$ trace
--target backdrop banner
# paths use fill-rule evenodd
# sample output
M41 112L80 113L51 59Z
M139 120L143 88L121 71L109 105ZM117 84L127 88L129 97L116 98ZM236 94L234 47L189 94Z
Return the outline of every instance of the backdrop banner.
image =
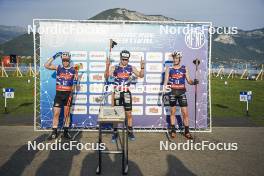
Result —
M131 52L131 57L129 63L140 70L140 63L141 57L145 62L145 77L134 80L131 85L133 110L132 111L134 128L144 130L149 130L166 129L168 125L170 113L170 108L167 103L168 97L161 97L161 91L164 79L164 73L166 66L172 65L172 59L170 55L173 51L177 51L182 52L183 56L181 64L186 66L189 70L191 79L195 78L195 67L193 60L197 58L201 61L198 67L197 78L199 81L197 96L197 118L196 125L199 130L210 131L210 89L209 80L210 52L210 37L209 30L211 23L205 22L140 22L118 21L85 21L63 20L38 20L39 48L40 61L39 66L40 73L39 77L40 81L40 94L39 106L36 106L40 119L40 127L44 129L52 127L53 111L53 102L56 92L55 88L56 84L56 72L48 70L44 67L44 63L57 52L62 51L70 51L72 58L72 64L82 63L83 67L79 72L80 83L76 92L74 92L73 103L71 110L71 126L86 129L95 129L97 122L97 118L100 104L97 100L101 97L104 87L104 75L106 58L109 54L109 40L112 39L118 43L112 50L111 55L111 65L115 65L119 63L120 59L120 51L125 49ZM188 85L186 81L187 91L188 107L190 119L190 128L194 128L195 123L194 119L195 115L195 86ZM180 108L177 106L177 120L180 127L182 126ZM59 57L53 63L56 65L62 64ZM110 103L110 95L106 104ZM63 118L63 112L60 117Z

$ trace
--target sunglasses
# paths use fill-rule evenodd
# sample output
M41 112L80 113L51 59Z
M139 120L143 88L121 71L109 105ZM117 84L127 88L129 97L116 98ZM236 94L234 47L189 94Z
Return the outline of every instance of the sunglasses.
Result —
M122 61L128 61L130 59L122 59Z
M62 60L62 62L69 62L69 60Z

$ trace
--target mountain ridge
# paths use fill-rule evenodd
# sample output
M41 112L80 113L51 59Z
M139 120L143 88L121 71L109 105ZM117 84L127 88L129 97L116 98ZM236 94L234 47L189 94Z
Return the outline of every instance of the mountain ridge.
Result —
M264 63L264 28L258 28L260 29L250 30L249 31L238 29L238 34L233 34L229 35L223 34L212 34L212 61L221 64L227 64L231 65L237 63L242 63L249 62L253 64L259 64ZM180 21L175 19L163 16L164 15L146 15L142 13L136 11L130 10L123 8L116 8L112 9L105 10L98 14L88 19L91 20L118 20L147 21ZM25 34L16 36L12 39L0 45L0 54L7 55L13 53L20 55L33 55L33 44L32 35ZM1 24L0 29L1 31Z

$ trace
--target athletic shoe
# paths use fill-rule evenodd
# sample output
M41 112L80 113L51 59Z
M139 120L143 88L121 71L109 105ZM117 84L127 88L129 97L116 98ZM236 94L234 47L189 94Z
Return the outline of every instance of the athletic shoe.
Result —
M184 133L184 136L189 140L193 140L193 138L191 134L189 133Z
M111 138L112 143L116 143L118 138L118 133L116 132L115 131L112 135L112 140Z
M135 137L133 133L134 132L128 132L128 136L129 140L134 141L135 141Z
M58 136L57 132L56 131L52 131L50 135L49 135L47 139L50 140L56 139Z
M177 130L173 129L171 131L171 136L172 138L176 138L176 131Z
M69 132L68 131L64 131L63 136L65 138L71 140L72 138Z

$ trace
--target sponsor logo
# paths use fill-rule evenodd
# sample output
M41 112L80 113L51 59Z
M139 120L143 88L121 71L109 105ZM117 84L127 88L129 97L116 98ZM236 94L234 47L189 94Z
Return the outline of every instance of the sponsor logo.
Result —
M117 74L118 79L119 78L129 78L129 73L126 72L122 73L123 72Z
M75 62L77 61L73 62L74 65L78 65L76 64L80 65L79 64L83 66L78 70L81 71L87 71L87 63L85 62Z
M92 71L105 71L105 63L103 62L91 62L89 65L89 70Z
M73 97L73 103L76 104L86 104L87 102L87 95L78 94L77 96L76 93Z
M73 105L71 111L72 114L87 114L87 106Z
M162 61L163 60L162 56L164 55L160 52L147 52L146 56L146 60L152 62Z
M157 106L146 106L145 112L146 110L146 115L161 115L162 113L162 108Z
M77 91L73 91L76 93L86 93L87 91L87 85L85 84L79 84L77 87Z
M169 86L173 89L184 89L185 88L185 84L173 84Z
M149 83L161 83L162 79L161 81L162 78L162 75L160 74L146 74L146 82Z
M90 93L101 93L103 89L104 85L105 84L100 84L94 83L89 85L89 89Z
M131 52L130 60L134 62L140 62L141 61L141 57L143 61L144 59L144 53L142 52Z
M146 96L146 104L157 104L161 101L162 97L156 96Z
M191 28L185 35L185 42L188 47L192 49L199 49L203 47L205 43L205 36L204 31L199 28Z
M132 111L132 115L143 115L143 107L141 106L133 106Z
M78 60L87 60L88 53L85 51L73 51L69 52L71 53L71 60L75 61Z
M144 85L139 85L141 84L137 85L138 84L134 85L130 85L129 89L131 92L132 93L143 93L144 91Z
M143 104L143 96L139 95L133 95L132 98L132 104Z
M146 65L146 71L149 72L162 72L163 66L162 68L162 64L158 63L149 63L147 64Z
M61 73L56 77L61 78L62 78L66 80L72 80L73 78L73 74L69 73Z
M89 114L99 114L99 110L100 106L89 106Z
M91 51L89 54L89 59L92 60L101 61L105 61L106 59L106 52L102 51Z
M159 85L146 85L146 93L159 93L161 89L161 86Z
M183 78L184 74L182 73L175 73L177 74L173 74L172 73L171 78L176 79L178 79Z
M92 104L100 104L100 101L99 101L101 97L101 95L90 95L89 98L89 102Z
M104 82L104 73L90 73L89 76L89 81L92 82Z

